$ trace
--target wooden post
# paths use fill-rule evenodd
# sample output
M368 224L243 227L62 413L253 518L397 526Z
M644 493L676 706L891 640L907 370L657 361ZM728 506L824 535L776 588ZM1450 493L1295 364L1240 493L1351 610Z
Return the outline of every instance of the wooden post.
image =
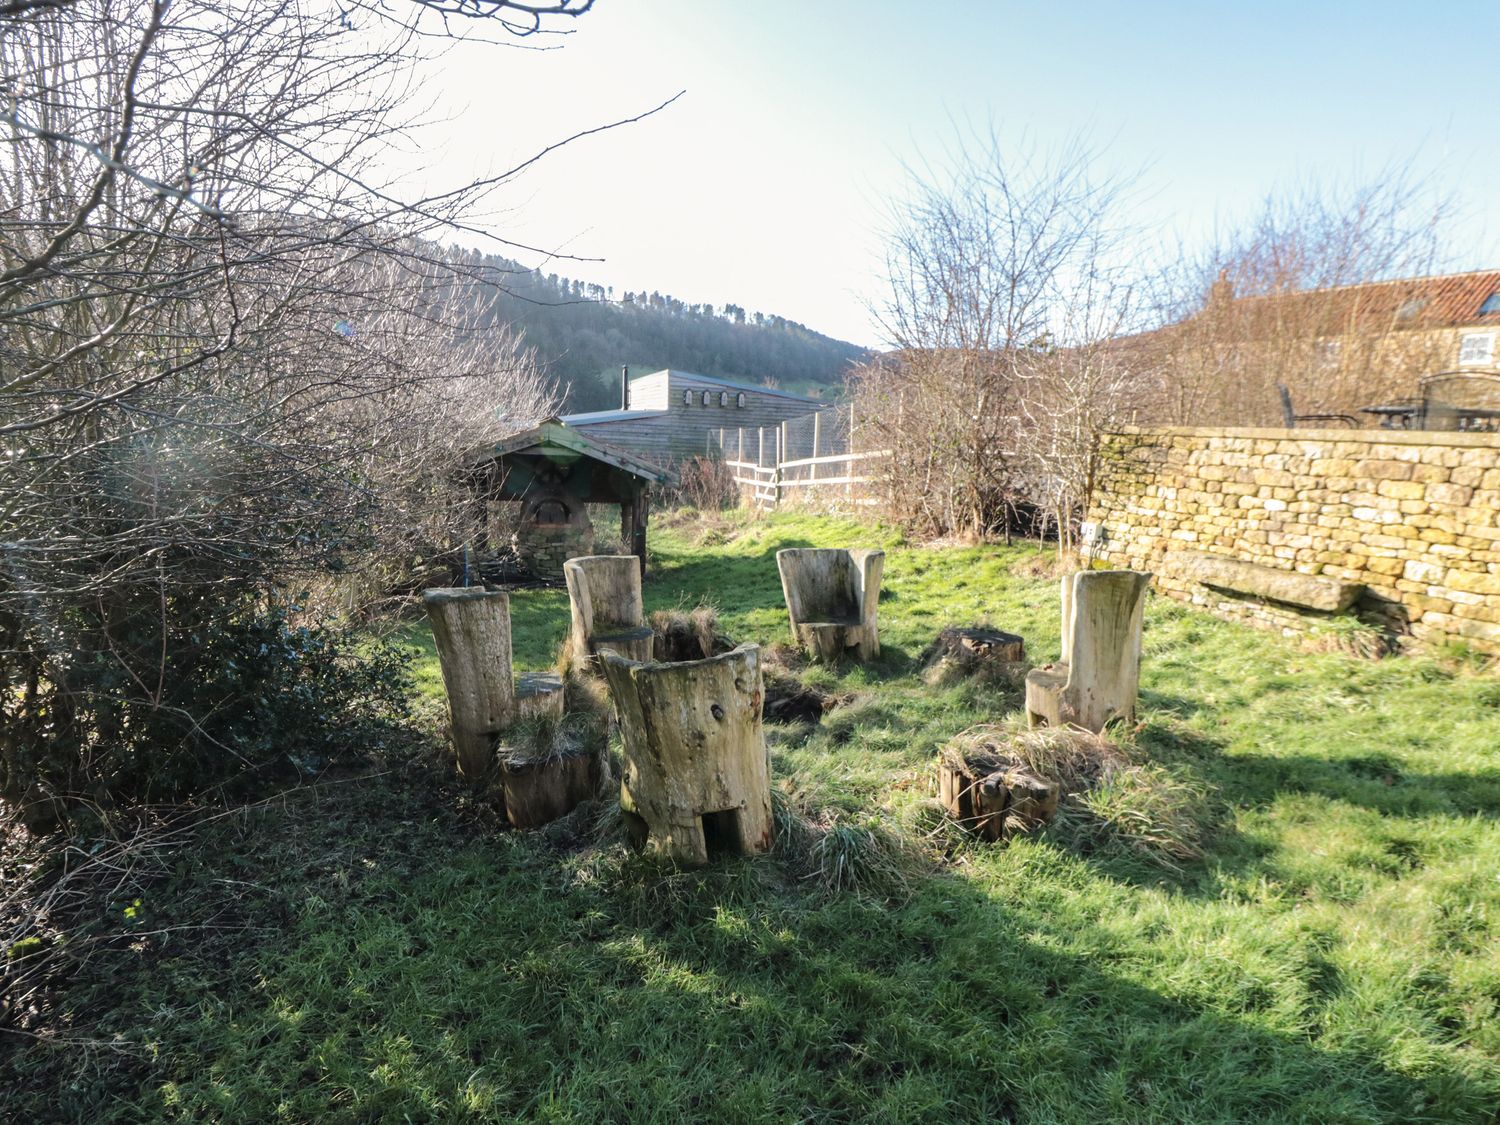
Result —
M813 462L809 467L809 481L816 481L818 467L815 460L819 457L820 437L820 426L822 410L813 413L812 458Z
M855 415L854 406L851 401L849 409L848 438L847 442L848 446L847 452L852 455L856 452L855 435ZM855 475L854 471L855 461L851 459L845 463L845 474L847 478L851 478ZM846 485L846 498L852 502L853 483L850 479Z
M744 429L741 425L738 429L737 449L736 460L740 462L744 462Z
M511 630L508 594L477 588L441 588L424 591L423 600L435 640L448 701L451 730L460 772L468 779L478 779L488 770L497 734L515 719L516 701L511 662Z
M757 460L756 464L758 468L764 466L764 427L758 427L757 431L758 435L758 447Z
M645 828L645 843L649 849L684 864L705 864L712 844L745 855L769 852L773 841L769 760L762 729L763 686L758 645L746 644L720 656L677 663L640 663L606 651L600 659L617 709L623 745L622 812Z
M630 548L639 560L640 572L644 579L647 566L647 528L649 517L649 494L645 489L637 487L636 492L636 518Z

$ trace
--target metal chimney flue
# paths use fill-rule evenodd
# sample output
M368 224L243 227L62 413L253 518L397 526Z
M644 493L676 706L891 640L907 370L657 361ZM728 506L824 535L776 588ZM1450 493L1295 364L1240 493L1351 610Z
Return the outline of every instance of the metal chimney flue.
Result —
M628 365L622 365L621 369L620 386L620 409L623 411L629 410L630 406L629 401L629 390L628 369Z

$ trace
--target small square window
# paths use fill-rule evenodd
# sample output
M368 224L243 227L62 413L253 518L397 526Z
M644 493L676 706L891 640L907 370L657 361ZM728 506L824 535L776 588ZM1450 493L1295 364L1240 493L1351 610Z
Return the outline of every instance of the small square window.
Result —
M1459 366L1482 366L1492 364L1494 356L1495 333L1469 333L1460 336Z

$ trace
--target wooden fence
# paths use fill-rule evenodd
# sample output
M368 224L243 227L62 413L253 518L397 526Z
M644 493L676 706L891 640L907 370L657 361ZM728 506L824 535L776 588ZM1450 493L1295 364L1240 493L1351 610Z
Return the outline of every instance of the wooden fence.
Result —
M871 460L889 456L886 450L856 452L852 450L853 422L846 406L750 431L720 429L717 434L718 451L745 498L757 507L773 509L791 501L828 504L868 505L875 503L863 487L876 479L869 474ZM810 456L788 457L789 453L810 451Z

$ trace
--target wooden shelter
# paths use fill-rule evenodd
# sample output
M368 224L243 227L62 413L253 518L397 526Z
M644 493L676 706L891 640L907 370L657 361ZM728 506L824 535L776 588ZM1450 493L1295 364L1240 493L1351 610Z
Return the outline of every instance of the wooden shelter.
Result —
M590 438L554 417L469 454L463 480L470 491L478 530L472 546L481 559L494 553L491 517L494 504L519 504L519 513L514 526L516 551L539 577L560 578L566 559L595 553L594 532L587 505L595 504L619 505L623 548L638 558L644 574L650 486L672 482L672 473L636 455Z

